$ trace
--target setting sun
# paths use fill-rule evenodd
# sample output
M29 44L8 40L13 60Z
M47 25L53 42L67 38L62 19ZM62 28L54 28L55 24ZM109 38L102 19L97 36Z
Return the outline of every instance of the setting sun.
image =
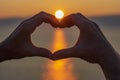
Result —
M57 10L55 13L56 18L61 19L64 17L64 12L61 10Z

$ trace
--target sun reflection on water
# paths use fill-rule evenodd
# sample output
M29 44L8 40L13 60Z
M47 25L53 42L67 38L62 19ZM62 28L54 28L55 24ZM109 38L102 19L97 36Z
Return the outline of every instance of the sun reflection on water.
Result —
M73 66L70 60L71 59L65 59L67 60L63 60L53 61L55 62L51 61L48 61L47 66L47 72L48 70L47 75L45 74L46 75L45 80L76 80L75 76L74 75L72 69L73 71ZM54 39L52 49L53 52L61 49L66 48L66 46L67 46L65 41L64 32L62 30L58 29L56 29L56 31L54 33Z

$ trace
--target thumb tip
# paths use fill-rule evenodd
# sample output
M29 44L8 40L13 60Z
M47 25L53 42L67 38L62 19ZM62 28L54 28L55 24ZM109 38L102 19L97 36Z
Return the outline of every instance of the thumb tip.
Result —
M61 51L57 51L53 53L53 59L56 60L67 58L66 56L67 56L66 52L63 50L59 50Z

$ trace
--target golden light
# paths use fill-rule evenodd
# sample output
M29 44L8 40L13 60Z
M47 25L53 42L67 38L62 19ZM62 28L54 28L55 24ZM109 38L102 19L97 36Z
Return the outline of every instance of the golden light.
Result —
M72 61L68 59L66 60L60 60L56 61L52 62L54 61L50 62L50 60L47 65L47 72L49 72L45 74L45 80L76 80L76 78L74 74L73 73L73 66L70 62ZM53 40L54 38L52 48L52 52L56 52L54 51L59 50L67 47L67 45L65 37L64 31L63 31L60 29L56 29L54 33L54 37Z
M61 19L64 17L64 12L61 10L57 10L55 13L56 18Z
M67 45L65 39L64 32L60 29L56 29L54 35L52 48L52 52L54 52L58 50L66 48Z

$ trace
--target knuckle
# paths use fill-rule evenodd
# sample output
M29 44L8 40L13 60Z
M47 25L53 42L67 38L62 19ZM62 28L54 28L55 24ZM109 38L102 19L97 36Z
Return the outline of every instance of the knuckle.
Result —
M21 24L23 26L27 26L28 24L28 20L24 20Z
M39 16L44 17L46 13L43 11L42 10L39 14Z
M82 15L82 14L78 12L79 13L75 13L78 15Z
M29 26L30 24L30 23L29 19L25 20L20 24L23 26Z
M40 14L45 14L45 12L43 11L41 11Z
M98 26L98 24L94 22L92 22L93 25Z
M76 14L71 14L71 17L76 16Z
M20 24L23 32L28 32L30 28L29 29L30 24L31 23L27 21L29 20L26 20L24 21Z

